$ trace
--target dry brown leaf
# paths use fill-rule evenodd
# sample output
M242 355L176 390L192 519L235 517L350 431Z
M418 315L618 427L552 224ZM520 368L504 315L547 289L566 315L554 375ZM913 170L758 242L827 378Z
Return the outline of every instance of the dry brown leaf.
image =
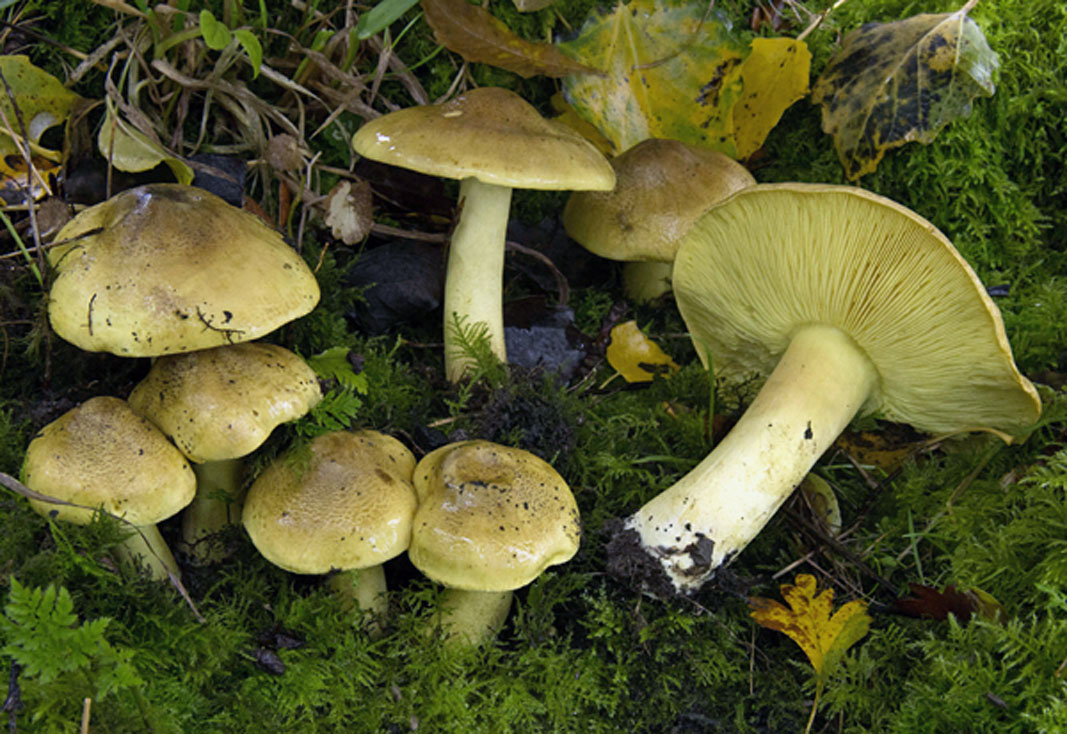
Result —
M519 38L502 22L480 7L463 0L422 0L421 4L427 22L434 31L436 41L468 61L484 63L505 69L526 78L536 75L555 77L576 74L602 73L571 59L550 44L529 42Z

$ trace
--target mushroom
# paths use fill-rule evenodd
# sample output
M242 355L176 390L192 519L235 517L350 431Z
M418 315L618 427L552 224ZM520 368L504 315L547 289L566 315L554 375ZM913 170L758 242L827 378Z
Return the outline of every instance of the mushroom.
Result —
M493 354L506 362L503 320L503 275L505 238L512 188L551 190L611 189L615 177L606 159L589 142L565 126L543 118L517 94L497 87L473 89L444 104L406 108L365 123L354 135L352 143L356 152L367 158L437 176L460 179L460 215L451 239L444 295L445 368L448 378L455 383L474 365L463 353L458 329L484 325Z
M382 564L408 548L417 499L411 481L416 459L400 441L376 431L364 430L355 432L339 431L317 436L310 443L275 460L257 478L249 489L241 519L255 546L268 561L288 571L301 574L324 574L337 570L328 583L336 593L379 619L387 613L386 582Z
M609 568L618 575L631 576L658 595L694 591L748 544L855 415L872 413L934 433L988 429L1007 441L1036 422L1042 406L1033 385L1016 370L1001 317L976 275L943 234L917 214L892 201L855 187L778 183L744 189L702 216L679 245L673 273L675 298L701 360L713 362L718 378L741 379L770 374L753 402L723 441L689 473L626 519L609 544Z
M43 516L55 513L58 519L79 524L90 522L97 508L124 519L136 528L120 547L120 553L129 561L142 564L154 579L166 580L169 573L180 573L172 555L155 524L178 512L192 500L197 480L184 457L150 422L134 413L125 401L114 397L101 396L91 398L47 425L32 439L27 449L21 473L23 483L34 491L74 505L58 504L31 499L32 507Z
M641 302L650 301L669 291L671 268L679 240L702 213L736 191L755 184L755 180L745 167L720 152L670 139L648 138L633 146L612 160L617 182L613 191L577 191L570 196L564 209L563 224L572 239L600 257L627 262L623 269L625 291L629 297Z
M122 192L77 214L56 236L57 245L49 250L49 261L56 271L48 302L49 319L57 335L83 349L133 357L153 356L190 351L255 339L312 310L320 298L317 282L304 261L277 233L252 215L199 188L174 184L150 184Z
M304 360L284 347L263 343L243 343L158 358L145 378L133 390L128 399L133 410L155 424L193 464L197 479L196 497L183 514L183 541L195 564L218 561L226 554L216 542L219 532L239 521L242 500L241 487L242 458L256 450L279 424L304 416L322 397L317 376Z
M445 639L478 644L493 638L506 619L514 590L530 583L549 566L566 562L578 551L581 531L578 509L566 482L548 463L528 452L479 439L445 445L427 454L415 467L414 484L419 499L408 556L414 565L429 578L447 587L441 603Z

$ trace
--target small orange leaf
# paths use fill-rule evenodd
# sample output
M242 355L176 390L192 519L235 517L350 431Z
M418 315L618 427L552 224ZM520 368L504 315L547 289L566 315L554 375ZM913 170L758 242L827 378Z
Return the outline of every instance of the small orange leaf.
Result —
M866 610L867 604L860 600L848 602L831 615L833 604L833 590L828 588L816 594L816 579L808 574L800 574L795 578L796 585L784 584L779 587L789 607L771 599L753 597L748 600L753 608L751 615L760 626L779 631L793 639L804 651L812 665L821 686L836 667L847 650L866 635L871 619Z
M518 37L501 21L482 8L463 0L422 0L421 4L427 22L433 30L437 42L470 62L481 62L505 69L526 78L539 74L552 77L577 74L603 73L568 57L551 44L529 42Z
M651 382L655 375L668 376L679 369L678 365L654 342L641 331L634 320L617 324L611 331L610 341L606 349L606 357L609 364L617 370L627 382Z

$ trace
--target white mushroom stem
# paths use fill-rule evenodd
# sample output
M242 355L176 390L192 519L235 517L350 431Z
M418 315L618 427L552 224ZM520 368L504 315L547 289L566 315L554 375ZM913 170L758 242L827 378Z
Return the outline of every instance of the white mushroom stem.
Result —
M510 610L513 591L475 591L448 588L443 592L440 602L440 621L443 639L451 643L459 644L480 645L495 638L502 627Z
M444 294L444 340L446 376L453 382L459 381L474 364L462 351L456 329L457 319L465 330L484 323L492 352L502 361L506 361L506 353L503 320L503 275L506 234L512 188L484 183L472 178L462 180L460 191L460 217L451 239Z
M215 536L240 521L242 504L241 480L244 462L240 459L226 459L193 464L192 468L197 478L197 488L193 502L182 511L182 534L184 549L199 566L221 561L227 555Z
M117 553L123 561L135 566L139 565L147 571L151 579L159 581L168 581L168 570L176 576L180 576L180 570L170 550L155 524L141 526L137 526L133 533L116 548Z
M677 592L693 591L752 540L866 402L879 377L869 359L844 332L832 327L812 325L801 328L793 337L784 354L751 405L723 441L690 472L627 519L623 530L635 530L641 550L657 561Z
M673 262L651 261L631 261L623 264L623 274L624 292L630 298L640 303L648 303L671 291L671 279L673 268Z
M387 584L383 568L380 564L371 567L341 571L330 576L327 583L332 590L355 607L371 615L372 619L369 624L374 632L380 630L380 620L386 617L388 609Z

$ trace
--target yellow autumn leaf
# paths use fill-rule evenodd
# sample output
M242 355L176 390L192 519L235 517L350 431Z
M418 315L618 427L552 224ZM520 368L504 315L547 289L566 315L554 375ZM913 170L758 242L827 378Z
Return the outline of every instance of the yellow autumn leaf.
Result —
M631 320L617 325L611 331L609 344L606 350L606 357L610 365L616 369L628 383L652 381L655 375L666 377L678 370L678 365L653 341L642 332L635 321Z
M742 91L741 97L733 108L733 125L737 159L744 159L756 152L789 106L807 94L810 74L811 54L803 41L790 38L755 38L751 43L751 52L745 59L741 67Z
M556 45L575 60L606 72L605 76L571 75L564 77L564 93L569 103L609 140L618 154L649 137L669 138L714 149L736 158L732 109L741 93L741 64L750 49L732 33L717 11L709 11L707 3L688 0L632 0L606 13L594 12L575 38Z
M956 13L924 14L889 23L867 23L847 35L813 87L811 102L822 105L822 128L832 136L847 177L852 180L874 171L887 150L912 141L930 143L941 129L953 120L969 114L973 97L993 95L994 89L992 78L999 62L976 23L966 15L976 0L972 0Z
M751 615L761 626L781 632L795 641L806 654L814 669L818 680L823 683L837 665L845 652L867 634L871 619L866 610L866 603L861 600L849 601L832 614L834 590L827 588L816 594L816 580L811 574L798 574L794 585L782 584L780 590L789 607L774 600L758 597L749 598L753 609Z
M194 177L194 172L188 164L117 115L109 100L106 114L98 135L97 143L100 154L117 169L128 172L142 172L164 163L170 168L178 182L187 185L191 183Z
M34 199L48 193L46 184L49 173L58 171L62 155L61 151L48 149L39 144L42 134L48 129L65 122L76 108L86 100L68 89L56 78L32 64L27 56L21 55L0 56L0 69L8 86L0 96L0 118L6 122L0 122L0 188L15 201L21 200L20 192L26 185L25 159L20 145L24 135L19 123L20 116L29 142L31 159L38 176L31 187ZM19 116L14 113L17 104ZM9 88L12 96L6 93Z

